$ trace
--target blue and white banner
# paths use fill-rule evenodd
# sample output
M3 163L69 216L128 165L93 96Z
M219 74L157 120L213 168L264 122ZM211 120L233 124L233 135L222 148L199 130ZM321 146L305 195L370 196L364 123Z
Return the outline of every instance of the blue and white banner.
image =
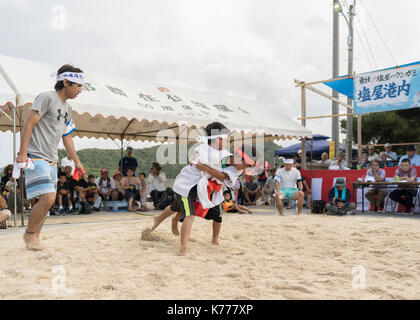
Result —
M406 109L420 107L420 64L409 66L355 75L354 80L354 113L357 114Z

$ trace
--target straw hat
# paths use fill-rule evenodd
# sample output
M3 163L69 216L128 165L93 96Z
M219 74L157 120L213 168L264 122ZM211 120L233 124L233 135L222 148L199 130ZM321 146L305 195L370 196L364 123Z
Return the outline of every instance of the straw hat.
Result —
M116 170L115 170L112 175L112 178L115 179L115 176L120 175L121 175L122 178L122 173L120 171Z

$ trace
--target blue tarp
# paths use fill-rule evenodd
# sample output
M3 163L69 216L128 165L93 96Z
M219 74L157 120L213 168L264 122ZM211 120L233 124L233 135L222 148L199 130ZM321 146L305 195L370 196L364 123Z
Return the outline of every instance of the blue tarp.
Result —
M330 137L317 134L313 135L313 158L320 158L323 152L329 153L329 147L330 141L327 141ZM297 153L301 148L301 143L298 143L291 146L284 148L275 150L275 156L291 157L298 154ZM306 146L306 155L310 157L311 153L311 149L312 141L311 139L307 139ZM340 144L339 147L341 151L345 152L345 148Z

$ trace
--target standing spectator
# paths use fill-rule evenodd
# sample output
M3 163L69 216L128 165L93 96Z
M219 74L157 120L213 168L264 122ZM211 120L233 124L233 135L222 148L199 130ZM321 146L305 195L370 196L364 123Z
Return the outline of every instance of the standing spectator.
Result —
M104 168L102 169L101 170L101 177L96 180L95 182L99 190L99 194L102 199L102 201L117 201L118 197L118 194L116 186L114 180L109 177L108 174L108 169Z
M414 145L411 145L407 147L407 151L406 152L407 154L401 157L399 162L399 166L401 166L403 160L405 159L409 159L410 161L411 166L420 166L420 155L417 155L416 152Z
M13 170L13 166L11 163L4 168L4 175L1 179L1 192L5 191L5 187L7 183L10 179L10 177L12 177Z
M321 160L318 162L319 164L327 167L331 164L331 159L330 161L328 153L324 152L323 152L321 156Z
M374 207L373 210L375 213L376 211L381 212L384 208L384 200L387 195L387 189L383 188L380 186L372 186L368 191L365 196ZM370 181L381 182L385 181L386 172L382 169L379 168L379 162L374 159L371 163L370 167L367 171L365 181L372 180Z
M245 196L246 204L247 205L251 205L255 206L257 201L261 196L262 195L262 191L261 187L259 183L255 181L255 176L251 175L250 175L248 181L244 184L243 188Z
M369 154L367 152L363 152L362 154L361 161L358 162L358 166L360 169L364 169L369 168L370 164L369 159Z
M340 150L337 154L336 159L332 161L329 167L330 170L343 170L348 169L347 167L347 163L344 159L344 153L341 151Z
M408 213L410 212L413 204L413 199L417 193L417 189L407 186L408 187L401 187L395 190L390 193L390 198L395 201L405 206L406 209L405 212ZM416 168L412 167L409 159L403 159L400 166L395 173L395 180L412 182L416 182L417 175Z
M398 159L398 157L396 153L392 151L391 152L392 146L390 143L386 143L384 147L386 155L388 159L386 160L391 161L397 161Z
M120 159L118 166L120 173L121 171L123 176L127 176L127 169L130 168L133 170L134 175L135 175L136 167L137 169L138 165L136 158L132 157L132 152L133 150L131 146L128 146L126 150L126 156L125 156L121 159ZM122 159L122 164L121 166L121 161Z
M10 219L11 215L11 211L9 210L7 210L7 204L4 198L0 195L0 229L6 229L7 227L7 220Z
M140 198L137 194L136 186L140 185L140 181L137 177L133 176L133 169L131 168L127 168L127 176L122 178L121 181L121 186L125 192L124 193L124 198L128 203L128 211L132 212L136 211L133 207L134 202L136 198Z
M368 161L371 162L373 160L381 161L380 157L379 156L375 151L376 151L374 146L369 146L368 149Z
M275 163L274 166L274 171L277 172L277 171L279 168L279 167L278 163Z
M166 175L163 171L162 173L159 163L155 162L154 162L149 175L148 180L150 187L150 194L153 200L154 208L158 209L160 198L162 197L163 193L165 190Z
M389 160L390 158L388 157L386 152L381 152L380 155L381 161L379 163L379 167L381 168L394 167L395 165L393 161Z
M283 215L283 199L298 200L298 214L301 214L302 209L304 200L303 186L301 180L301 175L299 170L293 167L294 161L291 159L285 159L283 162L284 168L279 169L276 173L275 179L276 191L275 199L280 216Z
M345 178L338 177L336 180L335 186L329 190L328 196L330 201L326 205L327 214L336 215L344 215L351 210L354 214L355 207L355 203L351 202L351 194L350 190L346 188Z

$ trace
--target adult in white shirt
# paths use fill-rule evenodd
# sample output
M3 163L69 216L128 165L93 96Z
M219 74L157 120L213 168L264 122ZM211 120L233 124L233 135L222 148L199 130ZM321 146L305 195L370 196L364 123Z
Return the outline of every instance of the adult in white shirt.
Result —
M166 179L166 175L163 171L162 173L159 163L155 162L154 161L152 168L151 167L151 172L148 177L148 181L150 188L150 194L153 200L153 202L155 209L157 209L159 205L159 201L163 194L166 188L165 185Z
M381 161L380 156L374 151L376 151L374 146L369 146L368 149L368 161L371 162L374 160L378 161L379 162Z
M392 146L390 143L386 143L384 147L387 156L387 160L392 161L397 161L398 159L398 157L396 153L392 151L391 152Z
M68 166L69 166L73 169L72 170L71 174L73 177L75 168L75 163L73 159L71 157L67 156L68 157L64 157L61 161L61 167L63 172L65 172L65 168Z
M101 177L96 179L95 183L97 184L99 194L103 201L111 200L113 201L117 201L118 199L118 192L116 186L115 181L108 176L108 169L104 168L102 169L101 170Z
M330 170L343 170L347 169L347 163L344 159L344 153L340 151L337 154L336 159L332 161L329 167Z
M283 199L297 200L298 204L298 214L301 214L302 209L304 200L303 185L301 179L301 175L299 170L293 167L293 159L287 159L283 161L284 168L279 169L276 173L275 179L276 195L275 193L276 204L280 215L283 215Z

